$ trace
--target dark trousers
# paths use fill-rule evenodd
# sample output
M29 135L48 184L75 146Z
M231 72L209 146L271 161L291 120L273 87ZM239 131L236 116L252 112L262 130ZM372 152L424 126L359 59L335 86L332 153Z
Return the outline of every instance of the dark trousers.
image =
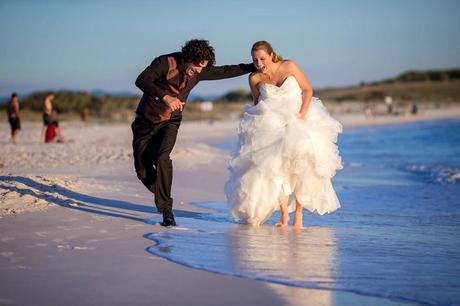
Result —
M150 191L155 194L155 204L159 212L163 212L166 209L172 209L173 201L171 194L171 190L173 175L173 169L170 154L175 144L180 122L168 121L167 122L153 123L147 119L138 116L132 124L133 138L133 148L134 162L137 176Z

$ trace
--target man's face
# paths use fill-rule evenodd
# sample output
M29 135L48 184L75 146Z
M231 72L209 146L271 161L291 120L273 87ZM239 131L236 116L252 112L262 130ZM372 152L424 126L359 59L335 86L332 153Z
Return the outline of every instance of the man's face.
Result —
M204 60L197 64L191 63L186 63L186 70L185 68L186 73L189 77L194 76L192 75L197 74L201 73L202 69L207 66L209 61L208 60Z

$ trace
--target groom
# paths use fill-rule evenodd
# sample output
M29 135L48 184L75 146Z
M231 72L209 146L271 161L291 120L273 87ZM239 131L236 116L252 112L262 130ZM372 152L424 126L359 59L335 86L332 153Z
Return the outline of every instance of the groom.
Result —
M222 66L213 66L215 62L215 56L213 47L209 45L209 41L193 39L189 41L183 46L181 52L158 56L138 77L135 84L144 92L136 111L136 118L132 124L133 138L133 152L136 172L138 177L142 182L155 196L155 204L159 212L163 214L162 226L176 226L172 210L173 202L171 191L173 170L170 154L175 144L177 134L182 118L182 113L188 96L191 90L202 80L216 80L240 76L256 70L252 64L245 64Z

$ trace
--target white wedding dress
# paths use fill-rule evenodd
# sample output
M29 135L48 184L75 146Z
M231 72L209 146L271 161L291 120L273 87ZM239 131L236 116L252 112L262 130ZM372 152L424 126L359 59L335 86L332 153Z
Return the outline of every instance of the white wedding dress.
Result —
M340 205L330 180L342 166L336 143L338 133L342 132L342 125L330 116L320 99L312 97L305 120L297 118L302 102L302 91L294 76L289 76L280 87L265 83L259 85L260 96L258 104L247 109L240 123L239 132L239 147L232 155L229 167L230 176L225 186L225 190L231 215L234 219L249 224L258 225L266 221L274 211L279 209L279 198L289 197L289 211L294 211L296 198L308 211L321 215L335 211Z

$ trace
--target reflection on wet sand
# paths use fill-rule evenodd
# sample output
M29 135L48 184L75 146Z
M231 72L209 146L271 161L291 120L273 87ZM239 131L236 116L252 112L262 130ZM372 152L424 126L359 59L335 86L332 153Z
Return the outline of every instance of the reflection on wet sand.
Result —
M302 230L282 229L268 225L257 228L242 226L229 227L227 234L229 240L226 244L233 271L237 271L241 274L250 275L254 278L269 281L266 285L285 301L285 305L309 305L322 306L345 305L363 306L374 305L384 306L391 305L404 305L404 302L398 302L378 297L366 296L343 291L337 291L337 283L340 278L340 270L337 247L336 229L327 227L307 227Z
M283 278L290 283L316 288L331 288L334 282L335 277L338 272L335 262L336 242L333 228L319 227L309 227L302 230L282 229L271 226L263 226L259 228L251 228L241 226L229 228L229 251L235 270L258 275L264 275L266 280L272 280L276 281ZM301 302L310 305L332 305L332 290L312 290L274 284L267 285L285 299L288 305L297 305Z
M352 305L357 306L380 305L400 305L405 303L379 297L373 297L366 294L357 294L340 285L344 277L348 279L355 271L347 272L344 268L340 245L340 229L326 227L308 227L300 231L292 229L281 229L269 224L254 229L243 225L228 223L225 212L219 211L217 213L196 218L186 218L178 217L181 227L168 229L146 236L157 243L148 249L151 253L189 267L252 279L265 281L266 286L286 302L282 305ZM365 283L351 289L366 289Z

